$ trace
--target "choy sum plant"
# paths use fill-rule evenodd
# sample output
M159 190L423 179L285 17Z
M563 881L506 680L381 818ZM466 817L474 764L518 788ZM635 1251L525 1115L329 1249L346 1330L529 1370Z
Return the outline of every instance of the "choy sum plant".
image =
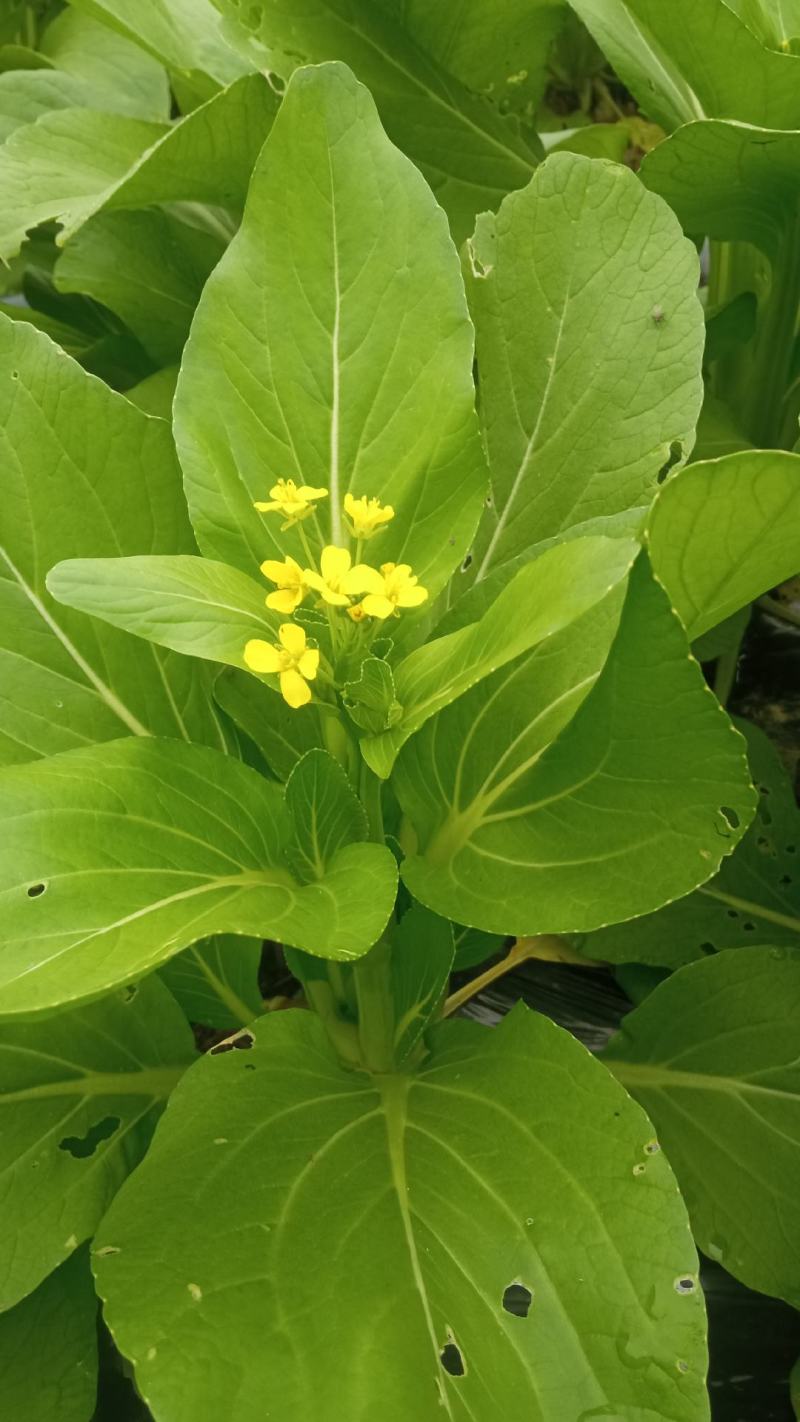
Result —
M645 0L574 5L648 116L672 132L635 171L564 142L546 158L531 123L559 5L501 6L507 55L468 5L455 52L426 6L267 3L87 1L2 35L18 59L0 79L0 252L10 265L0 324L0 923L0 1396L4 1416L47 1422L119 1421L110 1394L97 1390L96 1310L154 1422L497 1422L708 1419L705 1314L696 1246L751 1286L800 1305L800 911L795 800L773 749L724 709L748 607L800 566L796 351L799 227L780 205L799 134L753 137L778 122L778 65L800 67L720 0L696 0L689 19ZM521 1003L494 1029L458 1014L478 985L537 954L658 969L602 1055ZM715 56L721 71L747 49L770 114L699 114L683 30L713 20L736 29ZM263 1000L259 974L265 939L292 973L292 992ZM484 96L520 49L541 58L495 102ZM704 320L696 242L711 234L714 304Z

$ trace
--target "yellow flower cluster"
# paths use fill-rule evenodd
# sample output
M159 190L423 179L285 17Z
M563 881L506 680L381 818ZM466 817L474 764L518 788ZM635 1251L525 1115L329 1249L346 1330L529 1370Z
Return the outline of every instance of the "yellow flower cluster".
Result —
M353 563L350 550L332 544L323 548L318 567L302 567L291 555L282 560L264 560L260 571L276 588L266 596L266 606L290 617L309 595L316 595L318 607L344 610L352 623L360 624L372 619L380 621L399 614L399 610L418 607L429 597L408 564L383 563L377 568L362 562ZM292 708L302 706L312 699L308 682L316 678L320 659L319 651L308 647L304 630L293 623L283 623L279 629L279 643L271 644L256 638L247 643L243 652L246 665L256 672L278 674L283 697ZM259 512L280 512L284 517L283 530L300 523L315 511L318 500L327 497L328 490L295 484L293 480L280 480L270 491L270 500L254 504ZM382 531L394 516L394 509L375 498L359 497L346 493L344 500L345 523L360 552L360 545ZM309 564L314 563L303 529L299 531Z

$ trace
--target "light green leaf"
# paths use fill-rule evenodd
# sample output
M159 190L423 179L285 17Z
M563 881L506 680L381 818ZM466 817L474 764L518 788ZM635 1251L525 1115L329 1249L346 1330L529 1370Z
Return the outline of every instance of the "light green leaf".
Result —
M204 79L207 95L216 87L228 85L253 65L248 65L225 39L221 19L211 0L69 0L75 8L106 23L161 60L168 68L197 81Z
M478 621L443 638L436 639L411 653L395 670L396 695L403 709L402 717L392 730L362 741L363 756L379 776L387 777L402 746L431 718L486 677L557 635L621 584L628 575L638 549L631 540L599 538L575 539L549 549L518 571Z
M30 1419L39 1422L89 1422L94 1413L97 1387L97 1302L87 1256L82 1252L56 1270L36 1291L10 1311L0 1316L0 1393L9 1418Z
M289 554L308 564L296 530L281 534L281 518L253 509L279 477L330 489L314 520L303 524L313 544L348 542L341 507L346 491L380 497L397 511L380 538L375 561L409 562L432 595L441 587L474 533L485 485L485 467L473 407L472 338L458 262L443 216L420 174L385 138L369 95L342 66L327 65L295 74L253 177L243 225L207 285L184 354L175 407L175 430L194 526L204 553L252 572L264 557Z
M122 629L183 654L244 668L243 650L249 638L273 638L280 618L266 608L266 588L236 569L214 561L189 555L94 559L70 559L56 565L47 576L47 590L59 602L82 611Z
M103 210L146 207L160 202L201 201L239 209L244 201L252 165L268 131L278 100L263 76L245 77L182 120L169 127L119 115L77 108L45 114L34 123L15 130L0 150L0 194L5 215L0 226L0 255L5 261L17 253L26 233L42 222L54 220L63 226L57 241L64 244L93 214Z
M382 845L349 845L337 855L323 881L301 887L283 860L290 827L280 787L239 762L207 748L168 741L130 739L6 770L0 776L0 803L7 836L0 854L0 901L4 917L4 940L0 957L0 1017L47 1011L67 1003L89 1000L156 967L199 938L226 931L276 939L325 957L348 960L365 953L381 934L394 900L397 870L391 852Z
M166 122L170 112L169 84L164 68L140 48L104 25L70 8L57 15L44 31L39 52L51 62L56 70L72 76L84 84L88 95L84 103L116 113L127 113L135 117Z
M171 213L155 208L146 211L102 214L88 221L68 244L55 265L54 280L59 292L84 294L108 307L127 325L151 357L163 365L178 361L204 285L225 247L217 236L186 223Z
M620 77L633 92L645 113L668 130L703 117L731 117L781 128L800 126L800 58L768 50L723 0L612 0L570 0L570 4L586 25Z
M791 209L800 181L800 131L783 132L732 121L709 120L686 125L644 159L641 176L647 187L661 196L672 206L686 231L723 240L740 240L752 243L773 260L791 223ZM800 79L800 57L794 59Z
M91 1235L124 1178L143 1156L165 1100L194 1055L192 1035L180 1010L166 988L154 977L85 1008L62 1013L44 1023L4 1023L0 1029L0 1167L5 1225L0 1241L0 1310L13 1306Z
M343 768L324 749L312 749L293 768L286 785L285 796L294 831L293 841L287 848L287 856L298 879L306 883L324 879L338 852L347 845L366 840L369 834L366 814Z
M430 722L398 758L394 783L402 807L418 838L418 852L402 862L402 877L415 897L442 915L493 932L521 935L580 931L648 912L707 880L744 831L755 809L741 740L706 686L664 593L641 558L632 573L621 621L609 653L620 611L614 594L551 642L486 681Z
M703 314L697 298L698 258L666 205L652 200L629 169L571 154L556 154L546 160L527 189L506 199L496 217L481 216L470 249L469 294L476 327L482 416L492 475L492 500L474 553L478 579L542 541L570 529L602 532L625 513L629 532L640 522L663 466L688 455L702 398Z
M339 1069L312 1014L290 1011L255 1024L253 1049L202 1060L181 1085L147 1160L117 1199L99 1234L93 1262L110 1326L154 1412L175 1422L204 1422L229 1410L231 1398L251 1417L279 1410L281 1422L336 1422L361 1415L397 1422L536 1417L545 1422L604 1415L700 1422L707 1417L703 1307L695 1254L680 1198L665 1158L643 1153L653 1127L585 1049L542 1016L520 1008L495 1031L456 1021L436 1031L432 1055L418 1075L375 1078ZM504 1309L507 1290L532 1295L526 1319ZM440 1359L448 1344L461 1355L463 1376L451 1376Z
M270 768L279 780L286 781L298 761L312 748L325 746L320 717L324 714L317 701L299 708L292 708L263 681L248 672L224 669L215 682L214 695L219 705L260 750Z
M452 925L418 904L412 904L392 932L391 983L395 1019L394 1059L399 1068L411 1058L424 1032L439 1008L446 991L454 960L454 938Z
M736 722L747 741L750 772L759 796L756 817L735 852L722 862L719 873L692 893L630 923L614 924L588 937L581 945L581 951L594 958L616 962L634 961L675 968L716 950L751 946L755 943L797 944L800 933L800 822L793 787L777 753L764 734L751 724Z
M505 112L509 110L532 113L543 92L550 45L563 24L567 8L564 0L498 0L489 8L480 0L465 0L456 13L443 6L430 5L429 0L386 0L384 8L397 19L416 44L471 90L485 94Z
M602 1059L650 1115L680 1185L700 1248L751 1288L782 1297L800 1307L800 1077L797 1030L800 1007L800 949L760 947L741 954L725 953L681 969L656 988L636 1010L628 1014Z
M190 1021L221 1030L232 1030L248 1024L264 1009L258 984L258 973L262 950L261 939L232 935L219 935L195 944L169 961L160 971L160 976L177 1000Z
M343 700L351 719L357 727L373 736L377 735L395 725L402 715L402 707L396 698L394 676L387 662L377 657L366 657L361 664L358 679L345 683L343 690Z
M398 23L371 0L307 0L300 11L294 0L272 0L243 7L238 0L215 0L222 13L250 27L260 42L273 52L273 66L286 76L299 64L317 65L327 61L342 61L373 94L386 133L425 175L449 217L456 242L461 242L472 229L476 213L495 207L506 193L529 180L540 153L533 133L528 140L514 117L504 117L491 105L473 94L415 43Z
M694 639L798 571L800 512L800 456L779 450L745 451L705 463L696 463L672 477L658 495L649 518L646 536L654 571L667 590L690 639Z
M179 736L225 746L225 738L209 694L210 673L196 662L168 654L58 606L45 590L45 575L65 554L110 555L191 551L193 542L168 425L144 416L101 382L86 375L43 335L28 326L0 319L0 458L5 491L0 509L0 752L2 762L26 760L126 734Z
M763 42L773 48L778 49L785 46L787 41L800 35L800 0L725 0L728 5Z
M167 421L171 419L171 411L178 372L177 366L171 366L158 371L125 391L126 398L147 414L156 416Z
M34 71L22 70L3 73L0 77L0 143L4 142L15 130L38 119L41 115L54 110L85 106L89 98L86 85L72 76L49 68Z

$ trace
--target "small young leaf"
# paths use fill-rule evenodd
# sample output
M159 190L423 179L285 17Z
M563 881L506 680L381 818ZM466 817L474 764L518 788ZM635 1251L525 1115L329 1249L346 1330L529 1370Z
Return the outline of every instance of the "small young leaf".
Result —
M300 760L289 775L285 790L286 804L293 824L294 834L286 849L287 859L298 878L305 883L323 880L338 851L346 846L368 839L368 826L366 814L343 768L324 749L312 749Z
M760 947L741 954L724 953L681 969L660 985L626 1018L602 1059L650 1115L679 1182L700 1248L751 1288L783 1298L800 1307L800 1066L797 1053L800 1006L800 949Z
M91 1234L123 1179L144 1153L165 1100L194 1055L193 1040L185 1019L168 990L154 976L88 1007L59 1014L45 1022L0 1025L0 1161L5 1227L0 1238L0 1310L13 1306Z
M11 1311L0 1314L0 1394L7 1417L34 1422L89 1422L94 1415L97 1386L97 1302L87 1255L83 1250L64 1263Z
M418 904L412 904L392 933L391 979L396 1028L394 1046L396 1063L399 1068L412 1054L426 1028L438 1009L446 990L454 959L453 925Z
M489 1422L530 1414L554 1422L582 1417L651 1415L686 1422L706 1420L704 1313L695 1253L679 1194L664 1154L646 1155L653 1126L599 1063L544 1017L520 1008L494 1032L463 1022L446 1023L432 1034L432 1052L417 1075L373 1078L339 1068L312 1013L286 1011L255 1023L251 1050L202 1059L179 1088L147 1159L114 1203L99 1233L93 1261L110 1326L156 1416L180 1422L226 1415L232 1395L252 1417L278 1410L282 1422L337 1422L357 1416L435 1422L464 1417ZM528 1317L516 1316L506 1303L512 1285L529 1295Z
M404 711L395 694L395 681L392 671L387 662L378 657L371 656L364 659L360 666L358 679L345 683L343 690L343 700L350 718L358 728L374 736L386 731L398 723Z

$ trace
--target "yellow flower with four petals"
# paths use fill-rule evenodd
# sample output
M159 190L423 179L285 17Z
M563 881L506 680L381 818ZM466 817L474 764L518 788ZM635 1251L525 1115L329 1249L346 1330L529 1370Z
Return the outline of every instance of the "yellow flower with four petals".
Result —
M382 531L383 527L394 517L394 510L390 505L382 506L379 499L364 496L357 499L349 491L344 498L344 508L348 528L353 537L359 540L369 539L375 534Z
M328 490L324 488L317 488L305 485L297 486L292 479L280 479L270 490L270 502L255 502L254 507L260 512L281 512L286 519L281 530L285 530L314 512L317 500L328 497Z
M366 591L369 578L375 571L364 564L353 566L350 551L329 544L321 553L319 573L311 569L305 569L303 575L308 585L319 593L325 602L333 606L347 607L351 597Z
M369 568L364 590L367 594L359 605L368 616L380 619L385 619L395 614L400 608L412 608L421 605L428 597L428 591L419 585L417 577L413 575L410 565L404 564L384 563L379 571Z
M266 606L286 615L291 615L302 602L309 591L309 587L304 571L294 559L287 555L284 562L273 560L266 560L261 565L261 572L269 580L277 585L277 591L268 594L266 598Z
M294 623L283 623L279 628L279 643L272 644L260 639L251 639L245 646L244 659L247 666L257 673L278 674L281 693L289 706L296 709L311 701L311 691L307 683L316 678L320 657L319 651L308 647L304 629Z

